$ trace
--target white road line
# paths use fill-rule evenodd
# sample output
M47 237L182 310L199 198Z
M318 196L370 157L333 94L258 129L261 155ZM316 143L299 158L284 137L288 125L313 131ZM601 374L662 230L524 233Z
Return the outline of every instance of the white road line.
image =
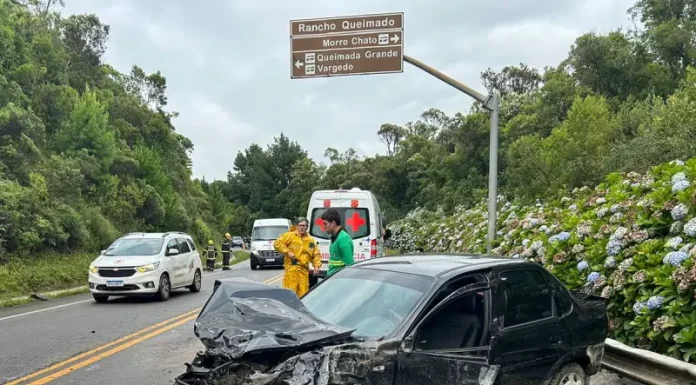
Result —
M42 312L61 308L78 304L93 301L93 299L89 299L87 300L83 300L65 304L51 307L37 310L24 313L17 314L1 318L0 317L0 322L11 319L24 316L38 313Z
M38 313L53 310L70 306L82 303L88 302L92 302L94 299L84 300L78 301L56 306L46 308L32 311L13 315L0 318L0 322L20 317ZM221 272L216 272L204 275L206 277L217 275L230 272L228 271L219 271Z

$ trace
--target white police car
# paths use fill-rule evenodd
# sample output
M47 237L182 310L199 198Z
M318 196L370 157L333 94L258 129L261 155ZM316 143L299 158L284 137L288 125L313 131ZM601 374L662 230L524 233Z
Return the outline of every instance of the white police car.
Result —
M201 288L202 266L200 255L191 236L182 232L168 232L166 233L130 233L118 239L111 245L89 266L89 288L96 302L106 302L110 296L154 296L163 301L168 300L172 290L186 287L192 292L199 292Z

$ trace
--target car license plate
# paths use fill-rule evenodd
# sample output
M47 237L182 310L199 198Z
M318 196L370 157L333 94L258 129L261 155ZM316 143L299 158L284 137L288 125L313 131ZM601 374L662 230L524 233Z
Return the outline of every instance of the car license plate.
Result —
M273 258L269 259L267 257L266 262L274 262L275 260L276 259L271 259Z
M107 287L122 287L124 286L124 282L122 281L116 281L112 280L106 282Z

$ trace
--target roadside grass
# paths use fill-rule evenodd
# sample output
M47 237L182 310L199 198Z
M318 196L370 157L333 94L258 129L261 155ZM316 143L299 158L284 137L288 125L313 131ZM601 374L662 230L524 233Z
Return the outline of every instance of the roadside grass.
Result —
M0 265L0 306L7 306L6 303L22 302L17 297L27 296L36 293L73 288L86 285L89 264L95 259L98 253L53 254L49 253L29 256L11 256L9 261ZM73 293L61 294L61 296L74 294Z
M27 257L12 256L7 263L0 264L0 307L8 307L28 303L35 300L29 296L40 293L50 299L64 297L89 292L86 286L89 264L97 257L98 252L93 253L84 253L66 254L48 253ZM235 258L230 265L249 260L249 252L237 249L234 253ZM221 266L222 258L219 254L216 266ZM65 289L72 289L54 293L53 292ZM206 261L202 257L203 267Z
M399 255L400 253L400 251L395 249L385 248L384 254L386 255L384 256L390 256Z

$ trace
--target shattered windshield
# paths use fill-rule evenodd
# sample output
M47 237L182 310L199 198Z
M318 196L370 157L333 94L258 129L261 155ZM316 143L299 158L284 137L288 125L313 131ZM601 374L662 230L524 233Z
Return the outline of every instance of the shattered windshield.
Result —
M158 254L162 248L164 240L161 238L133 238L131 239L122 239L117 241L109 247L104 255L107 256L123 257L132 256L149 256Z
M326 322L355 330L354 335L372 338L385 337L392 333L412 311L433 283L433 278L416 275L370 269L350 268L342 270L302 298L302 302L313 314Z

